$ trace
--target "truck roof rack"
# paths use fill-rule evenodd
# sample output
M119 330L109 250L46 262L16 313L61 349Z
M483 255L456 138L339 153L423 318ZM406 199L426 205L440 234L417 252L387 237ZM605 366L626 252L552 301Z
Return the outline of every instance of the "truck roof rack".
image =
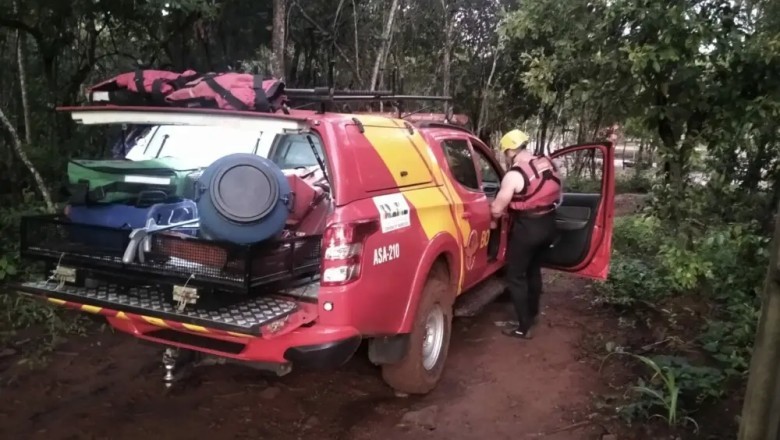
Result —
M403 113L404 104L411 102L451 102L453 97L447 96L425 95L412 95L398 94L388 90L338 90L327 87L318 87L309 89L285 89L285 93L289 101L301 104L298 108L314 104L319 104L321 112L334 111L335 104L342 103L391 103L397 109L399 119Z
M474 133L466 127L454 124L442 122L428 121L423 121L415 123L418 127L423 128L444 128L456 130L465 132L470 134Z

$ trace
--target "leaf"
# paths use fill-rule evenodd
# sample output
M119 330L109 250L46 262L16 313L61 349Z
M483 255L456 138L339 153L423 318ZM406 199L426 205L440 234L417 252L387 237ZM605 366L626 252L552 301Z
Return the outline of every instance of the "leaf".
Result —
M658 402L664 406L667 406L665 399L661 393L648 387L644 386L635 386L631 388L636 391L653 397L658 400Z

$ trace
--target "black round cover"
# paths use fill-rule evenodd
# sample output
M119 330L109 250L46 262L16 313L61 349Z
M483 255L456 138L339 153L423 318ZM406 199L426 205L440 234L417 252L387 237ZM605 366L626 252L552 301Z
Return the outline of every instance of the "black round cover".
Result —
M216 172L210 183L209 191L212 202L219 213L227 219L239 223L252 223L265 217L276 205L279 199L279 184L265 164L257 161L248 161L242 157L228 157Z
M201 231L209 238L244 244L260 242L276 236L282 231L289 214L287 203L291 196L290 186L285 176L276 164L268 159L253 154L239 153L222 157L206 168L198 180L201 190L197 202Z

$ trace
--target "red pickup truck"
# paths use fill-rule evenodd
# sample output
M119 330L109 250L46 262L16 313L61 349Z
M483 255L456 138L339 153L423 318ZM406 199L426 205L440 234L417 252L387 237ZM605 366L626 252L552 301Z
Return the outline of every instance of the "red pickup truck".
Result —
M285 167L287 162L297 167L321 153L331 205L323 231L287 241L275 248L246 246L238 250L190 236L159 235L151 246L157 257L141 261L122 259L122 248L94 252L68 245L64 231L85 227L58 216L25 218L22 225L22 256L49 262L54 275L47 281L21 283L16 290L68 307L105 316L112 327L139 338L172 347L264 366L283 374L293 367L337 368L353 356L363 340L369 344L369 355L391 387L403 393L427 393L436 386L446 363L453 317L470 313L502 292L504 286L496 275L503 267L509 222L507 218L492 230L489 206L504 173L490 148L462 127L437 122L411 121L378 115L293 110L286 114L194 109L85 107L69 109L76 121L87 125L144 124L160 127L191 126L262 132L268 147L253 150ZM566 167L567 156L599 154L600 191L592 193L566 193L557 209L559 237L545 257L545 267L587 277L606 278L610 258L614 199L613 148L609 143L565 147L552 155ZM187 270L174 270L173 255L163 253L180 245L200 249L201 260L219 256L221 263L206 270L192 263ZM254 272L254 262L244 262L248 274L237 279L230 270L232 256L248 252L265 257L264 272ZM303 240L314 246L303 260L282 264ZM246 288L241 293L229 292L231 285ZM128 233L101 229L100 233ZM269 263L280 263L271 273ZM194 293L182 299L182 290Z

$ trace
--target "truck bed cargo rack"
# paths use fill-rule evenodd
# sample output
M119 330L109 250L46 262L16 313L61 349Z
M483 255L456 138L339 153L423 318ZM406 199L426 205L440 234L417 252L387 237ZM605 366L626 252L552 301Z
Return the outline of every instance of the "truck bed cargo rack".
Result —
M248 293L260 287L318 274L320 265L321 235L287 238L247 245L219 242L180 233L158 233L151 237L151 252L146 253L144 263L137 260L126 264L121 259L129 241L130 230L74 223L59 215L24 216L21 223L21 256L26 259L37 260L91 272L112 274L116 276L150 282L184 285Z
M93 311L106 309L119 313L131 313L146 317L167 320L192 326L197 326L248 335L260 335L262 326L266 325L289 315L298 309L296 302L272 296L247 297L237 296L222 296L220 304L190 305L179 311L169 293L154 286L126 286L106 283L91 287L81 287L69 285L60 285L56 282L38 281L16 284L16 291L35 297L40 297L59 302L71 303L80 307L86 306Z

